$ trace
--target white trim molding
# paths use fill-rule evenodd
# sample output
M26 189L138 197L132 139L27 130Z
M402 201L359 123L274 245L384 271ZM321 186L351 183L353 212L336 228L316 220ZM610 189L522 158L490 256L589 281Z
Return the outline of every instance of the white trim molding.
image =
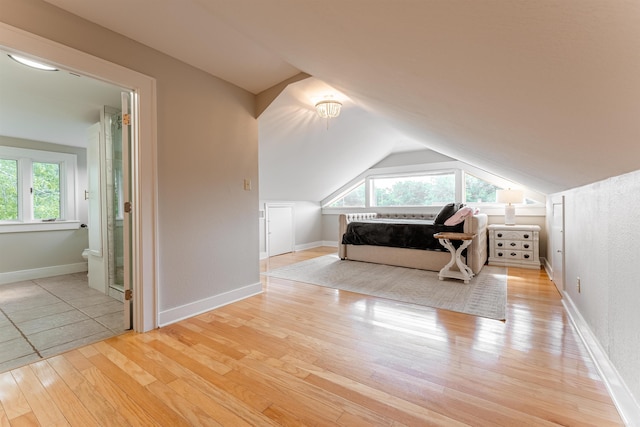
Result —
M0 273L0 285L43 278L75 273L84 272L88 270L87 262L80 262L82 263L77 263L38 268L26 270L22 270L10 272Z
M640 427L640 405L635 399L633 395L626 385L604 350L575 305L571 299L568 293L564 292L562 296L562 302L570 320L573 324L577 331L606 386L612 399L626 426L631 427Z
M164 311L160 311L159 316L159 322L158 326L162 327L215 309L244 299L262 293L262 283L258 282L244 287L220 294L197 301L173 308Z

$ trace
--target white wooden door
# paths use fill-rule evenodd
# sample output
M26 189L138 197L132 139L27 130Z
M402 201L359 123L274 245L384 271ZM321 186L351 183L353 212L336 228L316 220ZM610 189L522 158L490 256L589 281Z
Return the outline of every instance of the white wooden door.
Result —
M552 279L559 292L562 294L564 287L564 196L552 201L551 240L552 238L552 261L553 275Z
M267 205L267 229L268 255L273 256L286 253L293 252L294 248L293 215L293 205Z
M87 193L88 205L88 242L89 246L88 263L88 285L92 288L107 294L108 290L106 257L104 257L104 238L103 191L103 156L102 127L101 123L97 123L89 128L87 147L87 179L88 189Z

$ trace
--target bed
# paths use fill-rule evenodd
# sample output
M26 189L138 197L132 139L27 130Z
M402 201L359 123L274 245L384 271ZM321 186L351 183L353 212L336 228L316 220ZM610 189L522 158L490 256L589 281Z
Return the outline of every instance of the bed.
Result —
M439 214L393 214L371 213L354 213L339 215L339 231L338 250L340 259L377 263L428 270L439 271L451 260L451 254L441 246L437 239L433 238L433 234L444 231L453 231L476 234L471 244L465 251L465 262L475 274L479 273L488 258L487 231L488 218L486 214L470 214L459 224L452 226L443 226L442 222L434 223ZM397 242L384 234L403 234L406 235ZM382 231L372 233L374 237L368 236L377 223L382 225ZM359 237L355 237L360 229Z

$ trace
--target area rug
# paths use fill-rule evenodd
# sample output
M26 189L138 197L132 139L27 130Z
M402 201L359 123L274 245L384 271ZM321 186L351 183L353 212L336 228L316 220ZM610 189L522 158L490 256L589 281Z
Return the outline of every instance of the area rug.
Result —
M506 267L484 266L480 273L467 284L453 279L439 280L437 272L354 261L340 260L337 254L331 254L262 273L267 276L291 280L364 294L399 301L459 312L499 320L506 320L507 280Z

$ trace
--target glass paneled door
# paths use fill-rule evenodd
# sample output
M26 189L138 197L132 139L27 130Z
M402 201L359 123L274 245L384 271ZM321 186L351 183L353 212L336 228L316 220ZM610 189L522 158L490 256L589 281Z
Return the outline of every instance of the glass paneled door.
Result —
M108 254L108 291L110 295L124 302L124 329L131 329L132 325L131 298L132 300L130 251L131 245L130 188L130 148L131 130L130 105L131 94L123 91L121 111L105 107L105 115L107 187L107 236L109 249Z
M132 301L133 291L132 287L131 248L132 241L131 212L131 142L133 122L131 111L133 92L122 92L121 97L122 101L121 140L121 161L118 169L114 167L114 197L118 197L117 209L117 216L121 225L122 239L115 252L121 260L116 259L115 266L118 272L116 276L119 282L121 281L124 294L124 329L131 329L133 325L132 318Z

